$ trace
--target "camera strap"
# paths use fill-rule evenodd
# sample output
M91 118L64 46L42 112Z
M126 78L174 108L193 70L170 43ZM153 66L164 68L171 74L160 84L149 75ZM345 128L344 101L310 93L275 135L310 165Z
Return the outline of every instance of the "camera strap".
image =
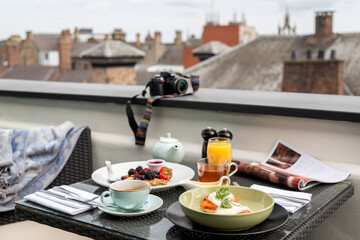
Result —
M127 101L126 109L126 113L128 118L129 124L134 134L135 138L135 145L145 145L146 135L148 126L150 122L152 111L153 103L162 98L169 98L180 97L184 96L191 95L196 92L199 88L199 76L191 75L190 80L191 80L191 84L193 91L192 93L181 94L163 95L153 96L147 99L147 101L144 115L139 126L134 118L134 114L131 107L131 103L134 99L140 95L145 96L148 85L144 89L141 94L137 94ZM179 74L177 75L184 76Z

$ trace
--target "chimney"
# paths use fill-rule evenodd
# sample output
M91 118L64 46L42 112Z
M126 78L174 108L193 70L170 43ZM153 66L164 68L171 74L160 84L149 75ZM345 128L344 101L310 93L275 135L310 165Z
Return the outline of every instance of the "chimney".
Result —
M321 12L316 12L315 35L318 37L323 37L328 36L333 34L332 27L333 11L319 11Z
M174 42L175 45L179 45L183 44L182 39L182 32L178 30L176 32L176 36Z
M71 34L69 30L64 30L61 32L61 36L58 44L59 52L59 68L60 72L62 72L66 70L70 70L71 68L71 57L72 43L72 39Z
M120 40L125 42L126 40L126 33L121 30L123 29L115 29L112 34L112 39L115 40Z
M141 45L140 34L141 33L136 33L136 44L137 46Z
M155 33L155 43L158 44L156 43L160 44L161 42L161 32L157 31Z
M306 41L307 44L314 45L324 45L328 44L332 42L334 38L334 35L332 27L333 23L333 11L318 11L320 12L316 12L315 23L315 34L308 37Z
M284 62L282 87L282 91L287 92L318 93L316 94L331 94L344 95L344 87L343 72L344 62L340 60L333 59L327 60L323 59L320 61L317 59L309 60L293 60Z
M6 45L6 50L8 65L10 67L16 65L18 65L20 62L20 47L21 39L19 35L13 35L7 40Z
M26 34L26 39L29 40L33 40L33 35L31 31L27 31Z
M80 43L81 42L80 39L79 34L80 36L79 29L76 27L74 31L74 36L75 34L74 39L74 43Z

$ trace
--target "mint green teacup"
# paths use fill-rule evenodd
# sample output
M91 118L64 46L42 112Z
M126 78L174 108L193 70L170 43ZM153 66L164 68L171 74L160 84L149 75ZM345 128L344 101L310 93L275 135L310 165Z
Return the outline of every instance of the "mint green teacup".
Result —
M101 194L101 199L102 203L108 206L117 207L127 210L137 210L141 208L144 204L149 196L150 190L150 185L147 181L131 180L126 180L124 181L120 181L112 183L109 188L109 191L106 191Z

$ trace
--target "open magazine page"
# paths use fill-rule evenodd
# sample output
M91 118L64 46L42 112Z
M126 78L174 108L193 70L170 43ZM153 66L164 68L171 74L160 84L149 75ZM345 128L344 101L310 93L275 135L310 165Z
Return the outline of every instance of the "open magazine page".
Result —
M266 160L261 163L261 165L266 166L267 169L272 169L276 171L280 171L285 174L287 174L304 177L310 179L325 183L335 183L343 181L350 177L350 174L345 172L340 171L329 166L316 159L305 153L286 143L282 140L278 139L276 143L266 159Z
M286 172L278 171L272 168L269 168L265 166L256 164L250 164L243 162L233 160L233 162L237 163L239 173L254 176L277 184L281 184L297 190L304 190L315 185L319 183L312 180L312 179L286 174Z

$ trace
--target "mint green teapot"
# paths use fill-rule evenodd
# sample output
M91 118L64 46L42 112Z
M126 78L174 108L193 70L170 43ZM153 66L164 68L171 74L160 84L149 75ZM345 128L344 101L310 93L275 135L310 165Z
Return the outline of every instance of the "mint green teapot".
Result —
M168 132L166 137L160 137L157 143L154 145L152 153L154 159L162 159L168 162L179 163L183 161L185 154L185 150L181 142L174 138L171 138L171 134L169 133Z

